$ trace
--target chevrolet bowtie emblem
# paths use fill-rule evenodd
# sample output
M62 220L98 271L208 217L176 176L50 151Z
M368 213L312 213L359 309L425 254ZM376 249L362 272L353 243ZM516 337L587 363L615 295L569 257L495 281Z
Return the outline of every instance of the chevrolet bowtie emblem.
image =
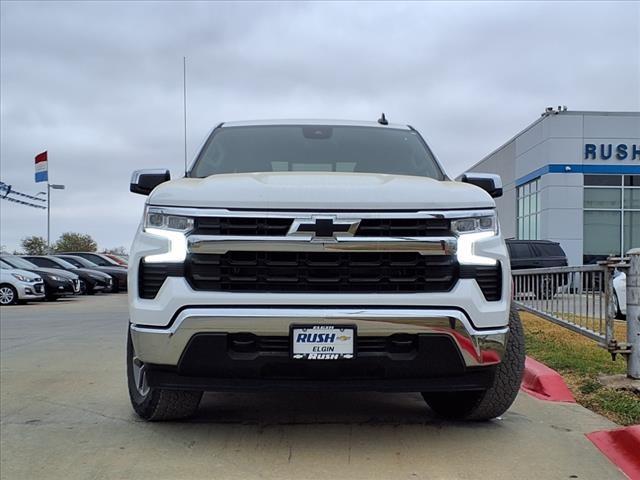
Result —
M307 235L312 234L313 237L330 238L335 238L337 234L348 236L353 236L358 228L360 220L338 220L334 218L319 217L310 219L296 219L293 223L288 235Z

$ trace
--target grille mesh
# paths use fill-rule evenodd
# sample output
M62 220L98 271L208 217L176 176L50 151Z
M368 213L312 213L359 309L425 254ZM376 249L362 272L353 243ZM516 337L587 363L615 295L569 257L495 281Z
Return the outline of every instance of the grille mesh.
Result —
M195 290L247 292L349 292L372 293L443 292L452 288L457 278L457 264L451 256L424 256L417 253L375 252L318 253L302 252L229 252L223 255L209 254L193 254L189 256L186 276Z
M194 233L202 235L266 236L285 236L291 225L294 219L280 218L254 218L232 217L198 217L196 220Z
M294 218L262 218L228 217L198 217L195 221L195 234L202 235L264 236L286 236L293 222ZM397 218L395 219L362 219L355 236L364 237L422 237L450 235L450 223L449 219L429 218Z
M416 237L445 236L450 234L450 221L446 219L427 219L421 218L419 219L363 219L357 231L356 236L377 237Z

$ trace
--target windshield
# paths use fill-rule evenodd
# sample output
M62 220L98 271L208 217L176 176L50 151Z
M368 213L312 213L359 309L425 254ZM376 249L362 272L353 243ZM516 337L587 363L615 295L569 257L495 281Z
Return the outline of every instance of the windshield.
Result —
M106 266L110 267L115 266L119 266L118 263L110 259L102 257L97 254L87 254L90 255L91 261L95 264L99 266Z
M77 269L78 267L62 259L55 257L57 258L51 258L51 260L66 269Z
M77 257L73 258L71 257L65 256L63 257L57 257L60 259L67 262L72 264L77 267L81 267L90 268L98 266L94 263L81 257Z
M2 261L16 268L29 270L30 269L38 268L38 266L26 260L19 257L2 257Z
M203 178L213 174L263 172L351 172L422 176L443 180L444 176L431 152L415 130L373 127L298 125L279 125L273 126L229 127L216 129L206 143L189 173L190 177Z
M128 263L127 259L118 255L108 254L106 256L117 263L122 266L126 266Z

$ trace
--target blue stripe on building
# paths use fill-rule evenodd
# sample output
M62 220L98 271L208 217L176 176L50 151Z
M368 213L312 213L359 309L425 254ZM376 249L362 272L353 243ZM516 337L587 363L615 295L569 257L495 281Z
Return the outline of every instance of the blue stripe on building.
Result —
M640 165L597 165L575 164L548 164L516 180L514 185L520 186L546 174L551 173L569 173L592 174L640 174Z

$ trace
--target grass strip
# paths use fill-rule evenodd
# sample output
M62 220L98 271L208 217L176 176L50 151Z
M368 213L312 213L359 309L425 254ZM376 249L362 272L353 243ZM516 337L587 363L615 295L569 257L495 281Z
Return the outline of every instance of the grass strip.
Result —
M589 339L527 312L520 312L525 331L527 354L561 373L578 403L600 414L621 425L640 424L640 395L629 391L617 390L602 386L596 377L601 374L609 375L626 373L626 363L619 355L614 362L608 352ZM624 338L626 326L625 322L616 322L616 337Z

